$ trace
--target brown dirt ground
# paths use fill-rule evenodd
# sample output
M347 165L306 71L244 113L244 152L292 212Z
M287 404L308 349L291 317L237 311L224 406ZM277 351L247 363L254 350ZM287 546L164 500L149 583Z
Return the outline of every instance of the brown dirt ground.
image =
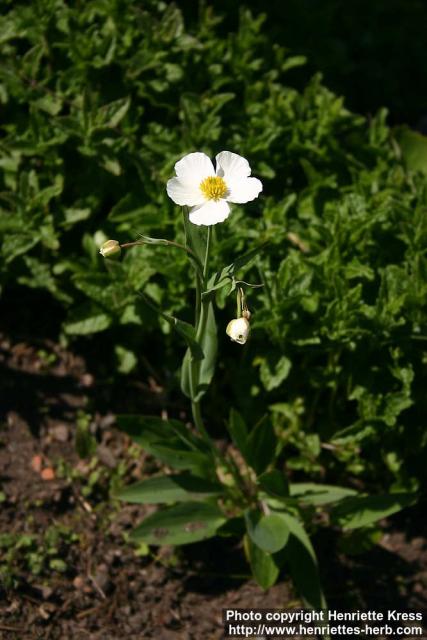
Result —
M229 542L211 541L176 550L168 549L137 554L124 538L149 508L121 505L107 497L114 478L126 482L156 470L152 460L136 454L129 440L114 428L114 415L97 410L111 393L111 407L121 410L132 401L127 394L125 404L117 402L117 391L101 386L87 368L83 359L51 342L15 341L0 334L0 364L2 399L0 413L0 489L3 501L0 512L0 534L27 535L36 540L44 564L36 575L29 570L28 558L22 548L9 567L9 579L0 584L0 637L9 640L115 640L119 638L170 640L208 640L222 637L221 612L224 607L282 608L301 605L285 576L279 584L265 593L249 578L240 547ZM322 531L315 540L325 587L331 605L338 608L400 608L427 609L427 527L422 510L413 509L384 524L382 539L376 547L357 556L346 557L337 549L335 532ZM83 411L90 415L90 432L98 444L93 459L79 459L75 445L76 421ZM64 528L78 537L58 543L55 557L66 563L61 569L49 568L45 536L51 527ZM152 380L138 389L139 397L159 411L162 404L161 393ZM5 563L5 551L0 548L0 566Z

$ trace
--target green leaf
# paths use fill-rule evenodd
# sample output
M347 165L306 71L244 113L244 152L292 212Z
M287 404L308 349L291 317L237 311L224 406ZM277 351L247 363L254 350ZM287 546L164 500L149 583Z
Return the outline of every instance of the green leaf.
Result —
M247 510L245 513L245 521L248 534L254 543L262 550L268 553L275 553L283 548L287 543L289 536L289 528L285 520L280 513L274 513L266 515L261 514L258 510Z
M114 495L116 497L127 502L141 504L153 504L190 501L199 500L208 497L214 497L223 494L223 489L220 484L207 481L203 479L185 474L181 475L172 475L156 477L145 480L124 488Z
M282 64L281 69L283 72L291 69L297 67L305 65L307 63L307 59L306 56L298 55L300 56L292 56L286 59L285 60Z
M233 408L231 408L228 422L227 427L233 442L237 448L242 454L245 459L247 459L247 443L248 433L246 424L241 415Z
M206 451L206 444L198 437L193 435L186 426L176 420L165 421L158 417L144 416L123 415L117 417L117 422L120 429L124 431L138 444L149 453L173 468L183 470L191 470L196 474L205 477L213 474L212 462L210 456Z
M253 575L257 583L262 589L266 590L275 584L279 575L280 569L275 559L271 554L267 553L258 547L252 540L249 535L245 535L244 540L244 544L246 555L250 564Z
M290 360L286 356L282 356L275 354L271 354L266 357L257 357L254 362L254 364L260 365L260 375L261 381L268 392L280 386L283 381L288 377L292 364Z
M52 116L56 116L60 112L62 108L62 101L61 97L57 95L46 94L33 102L32 103L33 105Z
M97 445L96 441L90 430L90 416L83 414L78 417L77 422L75 438L75 446L77 453L80 458L89 458L95 453Z
M130 414L126 415L122 414L117 416L117 421L118 427L129 435L134 441L143 446L147 443L153 442L166 444L177 437L186 448L197 451L206 451L206 446L203 440L194 434L180 421L173 419L165 420L156 416L143 416Z
M89 303L86 303L73 309L68 318L64 323L63 328L66 333L72 335L87 335L103 331L111 325L112 319L106 312L94 305Z
M349 496L356 496L358 492L352 489L338 486L318 484L314 483L292 483L289 488L291 497L298 498L299 501L317 506L330 503L337 502Z
M168 316L165 314L161 314L164 318L168 320L175 329L181 336L185 341L187 345L191 352L192 356L196 360L202 360L204 356L202 349L200 345L196 340L196 334L195 330L193 326L172 316Z
M286 477L283 473L276 469L262 474L258 477L258 481L260 488L273 497L286 498L289 496L289 485Z
M331 514L331 521L347 530L363 527L378 521L416 503L418 496L413 493L396 493L373 496L357 496L347 498L334 508Z
M402 153L405 163L410 170L415 171L420 171L427 175L427 137L418 132L415 131L406 126L402 126L395 129L395 134L402 151Z
M195 225L190 222L188 214L184 212L184 223L186 239L186 243L196 256L200 264L204 264L206 249L206 231L200 226Z
M205 324L203 333L200 339L200 344L203 354L203 358L200 362L197 374L197 386L196 390L195 401L199 401L206 392L212 380L215 371L218 341L217 340L217 329L215 319L214 310L212 302L203 303L202 314L206 314Z
M271 421L266 417L258 422L258 424L253 428L248 437L247 444L247 461L257 474L262 473L270 463L274 460L276 452L277 440Z
M212 475L210 467L212 463L208 456L199 452L185 450L179 448L171 442L170 445L156 444L146 444L143 448L152 455L164 463L175 469L182 470L190 470L203 476Z
M189 502L161 510L146 518L131 534L131 539L153 545L182 545L197 542L215 536L217 531L225 522L226 518L217 506L201 502Z
M116 345L114 350L118 362L117 369L119 373L125 374L129 374L133 370L134 370L138 362L137 357L134 352L126 348L121 345Z
M202 360L204 356L202 349L196 338L196 332L194 327L188 323L168 314L164 313L154 301L142 292L140 294L150 307L152 308L172 326L183 338L191 352L192 356L195 360Z
M316 555L309 538L301 522L296 518L287 513L281 513L288 526L290 533L289 539L283 553L286 560L289 565L293 580L307 606L317 609L326 608L326 601L321 586Z
M232 283L236 272L248 263L268 245L267 241L261 245L241 256L232 263L218 272L211 276L207 284L206 290L202 294L202 299L211 296L213 292L225 286L230 283Z
M191 398L191 352L189 348L187 348L182 363L181 367L180 384L182 391L186 397Z
M24 230L20 233L7 235L3 239L1 250L4 260L6 264L11 262L19 256L28 252L41 240L40 233L25 232Z
M130 104L130 97L121 98L103 106L97 112L95 120L95 127L106 127L113 128L117 127L128 111Z

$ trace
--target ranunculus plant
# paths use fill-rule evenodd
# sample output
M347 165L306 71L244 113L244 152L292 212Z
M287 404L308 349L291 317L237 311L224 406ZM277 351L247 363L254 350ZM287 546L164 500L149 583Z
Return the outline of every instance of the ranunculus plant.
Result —
M348 530L367 526L413 502L415 495L400 493L378 496L364 496L350 488L310 483L289 482L284 470L283 439L278 437L269 418L248 426L237 411L231 407L227 426L231 442L227 449L219 448L209 433L209 416L203 415L201 404L214 375L217 357L217 326L215 320L215 297L220 289L228 286L228 294L237 298L237 314L223 329L240 350L249 338L251 316L244 291L249 285L237 279L237 274L263 247L257 247L215 273L211 273L209 265L213 225L225 221L231 213L230 203L244 204L255 199L262 190L262 183L252 175L248 161L235 153L224 151L216 155L216 168L206 155L198 152L189 154L175 164L176 175L167 183L167 192L173 201L184 208L185 245L172 240L141 237L138 241L122 244L110 239L99 251L106 258L119 256L122 249L152 244L168 246L186 252L194 274L195 294L194 322L190 324L168 314L143 293L145 301L170 323L186 344L181 371L181 389L191 402L192 426L178 420L149 416L122 415L118 417L118 425L149 453L159 459L168 472L127 487L118 494L120 499L133 503L162 505L155 513L145 518L132 533L133 540L151 545L180 545L198 542L214 536L242 536L244 550L256 581L264 590L274 584L285 565L307 606L319 608L325 606L315 553L305 527L316 511L322 510L331 523Z

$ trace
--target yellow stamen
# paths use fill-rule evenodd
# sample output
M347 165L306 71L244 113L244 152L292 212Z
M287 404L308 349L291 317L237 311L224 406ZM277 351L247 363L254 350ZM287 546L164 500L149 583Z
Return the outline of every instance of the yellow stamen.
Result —
M203 180L200 184L200 189L206 198L209 200L219 201L220 199L224 197L227 192L227 187L225 182L222 177L217 176L213 177L208 177Z

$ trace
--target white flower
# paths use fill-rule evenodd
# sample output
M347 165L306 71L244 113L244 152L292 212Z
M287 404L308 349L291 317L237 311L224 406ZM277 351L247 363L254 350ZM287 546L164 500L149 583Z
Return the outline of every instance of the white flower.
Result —
M228 324L226 330L227 335L234 341L240 344L245 344L248 338L250 330L250 324L247 318L242 317L235 319L231 320Z
M227 151L223 151L216 156L216 172L210 159L204 153L198 152L190 153L175 164L176 176L167 182L167 192L170 198L178 205L186 205L192 207L188 218L193 224L209 226L223 221L229 216L230 210L228 202L237 203L245 203L255 199L262 190L262 184L260 180L250 176L251 170L248 161L237 154Z

